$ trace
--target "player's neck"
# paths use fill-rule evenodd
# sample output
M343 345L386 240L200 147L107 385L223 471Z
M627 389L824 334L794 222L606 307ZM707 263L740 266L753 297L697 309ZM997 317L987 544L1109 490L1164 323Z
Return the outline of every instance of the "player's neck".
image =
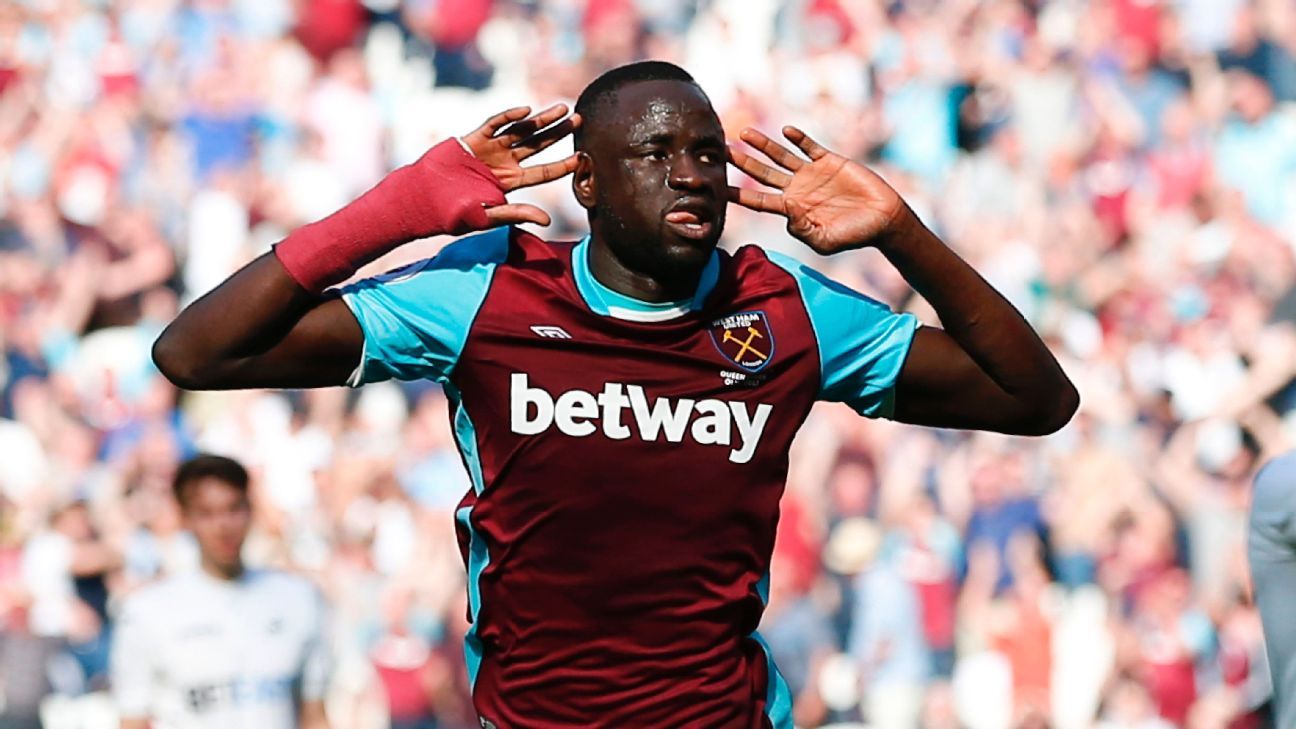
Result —
M223 565L215 562L204 557L200 562L201 570L212 578L222 581L234 581L242 577L246 570L241 560L231 565Z
M703 272L703 267L693 272L683 272L667 280L630 269L613 253L610 247L594 239L590 244L589 270L598 283L619 294L647 303L679 302L691 299L696 292Z

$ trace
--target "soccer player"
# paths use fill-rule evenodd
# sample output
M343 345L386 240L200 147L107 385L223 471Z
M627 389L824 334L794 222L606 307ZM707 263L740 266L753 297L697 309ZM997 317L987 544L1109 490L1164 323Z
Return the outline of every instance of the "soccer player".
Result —
M273 729L328 729L322 702L330 667L324 634L325 613L321 596L307 579L284 573L246 568L239 556L251 523L247 471L234 460L203 454L180 465L173 484L185 523L199 545L201 568L140 589L126 599L112 648L111 679L123 729L240 729L246 727Z
M741 135L773 163L726 148L725 133L706 95L685 71L665 62L640 62L608 71L584 89L570 118L561 104L531 116L527 107L504 111L464 137L443 142L338 212L295 232L181 313L154 345L154 359L165 374L183 388L307 387L424 378L441 382L453 404L452 427L473 484L456 513L467 565L470 618L465 654L483 727L610 726L791 727L790 696L756 631L768 593L768 570L792 438L816 400L844 401L863 415L926 425L1043 435L1064 425L1078 405L1076 392L1047 349L1013 307L921 224L893 189L865 167L825 149L796 128L783 130L804 157L748 128ZM945 328L926 327L783 256L750 245L730 254L717 250L729 202L786 217L789 232L823 255L871 245L879 250L936 309ZM590 234L577 243L547 242L512 226L550 220L535 206L507 203L505 192L570 175L574 196L588 212ZM454 243L430 260L328 293L366 262L412 238L489 230ZM560 161L523 168L522 161L574 131L575 153ZM727 185L727 160L774 190L736 190Z
M1275 458L1260 469L1255 478L1248 535L1248 553L1256 602L1263 624L1265 643L1273 689L1274 713L1277 727L1296 727L1296 452L1289 452Z

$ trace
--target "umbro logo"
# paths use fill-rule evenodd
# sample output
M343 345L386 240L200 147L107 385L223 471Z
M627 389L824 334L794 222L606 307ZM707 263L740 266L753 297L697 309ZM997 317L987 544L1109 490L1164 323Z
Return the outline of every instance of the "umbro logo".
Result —
M555 339L572 339L572 336L565 330L559 326L547 325L534 325L529 328L534 333L542 338Z

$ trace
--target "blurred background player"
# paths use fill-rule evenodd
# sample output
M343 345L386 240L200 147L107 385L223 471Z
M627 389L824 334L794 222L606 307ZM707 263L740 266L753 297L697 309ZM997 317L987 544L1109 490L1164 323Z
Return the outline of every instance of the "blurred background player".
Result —
M248 472L238 463L222 456L200 455L180 465L173 486L187 527L200 548L200 568L143 588L126 599L115 640L111 675L123 729L206 729L254 727L270 729L327 729L323 701L330 671L323 600L313 585L304 578L277 571L245 568L241 555L251 522Z
M1296 452L1289 452L1265 464L1255 478L1248 539L1248 552L1255 595L1263 624L1272 685L1275 718L1277 727L1296 726Z

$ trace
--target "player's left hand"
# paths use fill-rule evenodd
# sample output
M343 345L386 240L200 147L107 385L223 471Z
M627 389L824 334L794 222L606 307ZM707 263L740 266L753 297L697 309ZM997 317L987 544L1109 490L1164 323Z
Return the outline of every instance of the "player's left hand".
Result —
M730 187L730 200L752 210L778 214L787 218L787 231L822 255L876 244L887 234L907 222L912 213L898 193L879 176L865 166L827 149L794 126L784 126L782 134L808 156L807 160L755 129L747 128L740 133L741 139L764 154L778 166L771 166L738 149L729 147L729 160L755 180L781 191L776 193Z

